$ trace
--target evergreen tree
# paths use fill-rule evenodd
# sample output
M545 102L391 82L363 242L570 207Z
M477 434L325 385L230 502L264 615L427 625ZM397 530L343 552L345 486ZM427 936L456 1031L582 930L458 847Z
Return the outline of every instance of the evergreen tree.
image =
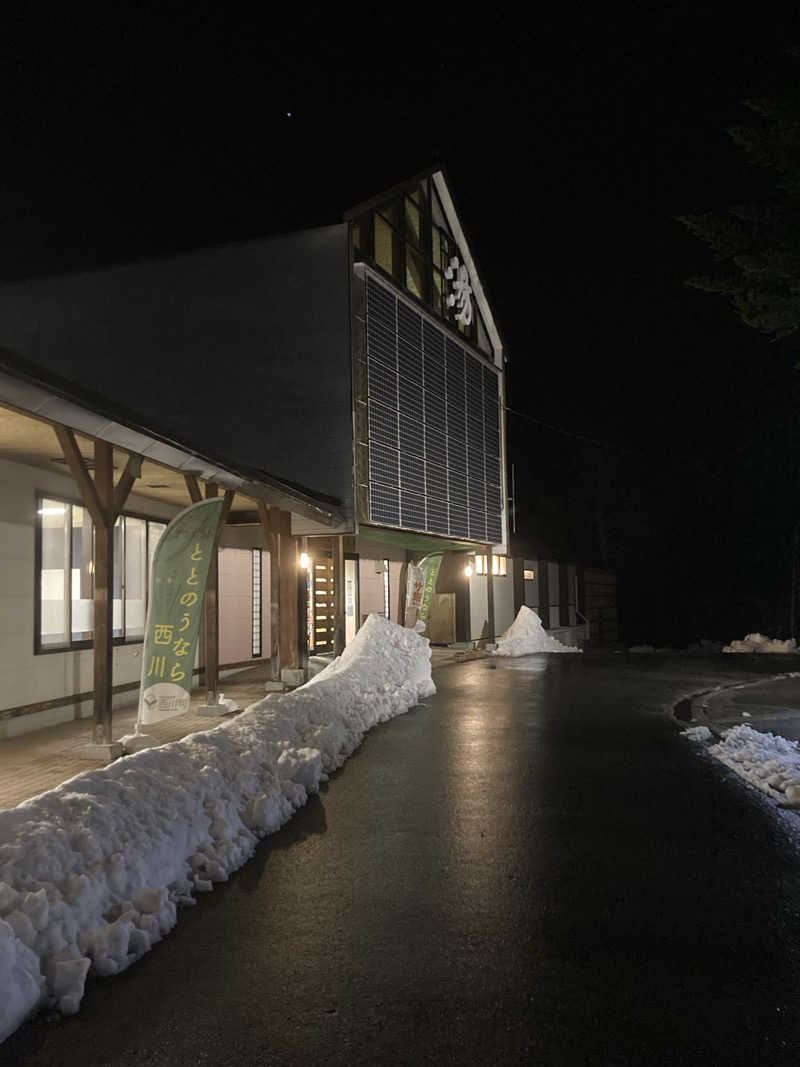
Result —
M749 100L746 104L760 120L757 124L733 128L728 131L733 140L747 151L754 163L773 170L777 178L775 194L765 202L732 207L723 215L713 213L683 216L680 221L712 248L717 266L713 273L689 279L687 285L726 296L744 323L768 334L776 341L800 332L800 91L781 98Z

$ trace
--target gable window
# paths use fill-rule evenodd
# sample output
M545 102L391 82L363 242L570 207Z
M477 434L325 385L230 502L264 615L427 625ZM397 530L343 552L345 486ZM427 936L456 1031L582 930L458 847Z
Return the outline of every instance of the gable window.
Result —
M463 264L463 256L454 239L431 179L427 178L351 222L351 240L358 256L370 260L413 297L431 309L455 332L491 359L492 349L486 328L479 310L473 300L473 318L469 326L456 320L457 307L448 305L448 298L452 293L452 279L446 278L446 272L456 258Z
M400 267L400 252L399 237L386 218L379 214L375 216L374 227L375 260L379 267L394 278L398 278Z
M93 636L94 580L94 530L90 515L84 507L62 499L40 496L37 501L37 543L35 653L90 647ZM166 527L166 523L126 514L118 518L113 531L114 582L113 587L113 636L116 643L143 640L150 575L155 548Z

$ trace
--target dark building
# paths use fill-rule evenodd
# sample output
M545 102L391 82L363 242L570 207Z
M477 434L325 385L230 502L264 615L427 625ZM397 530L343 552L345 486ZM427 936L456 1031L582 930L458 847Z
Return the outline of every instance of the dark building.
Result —
M425 173L355 208L334 225L185 254L0 287L0 482L2 486L2 565L15 572L0 606L0 619L14 619L14 639L3 643L11 678L0 726L62 717L98 698L110 706L111 691L135 688L152 548L166 521L201 492L226 492L227 520L220 545L219 634L206 647L224 667L270 656L274 669L299 664L297 578L299 561L308 566L308 644L313 653L342 649L369 612L403 616L405 565L432 552L444 553L429 629L434 641L474 641L507 627L520 603L534 602L533 561L509 561L505 428L505 353L481 279L443 172ZM105 583L115 606L112 633L100 652L108 667L98 683L98 635L91 619ZM116 505L103 516L92 513L89 470L105 470ZM577 584L568 573L564 604L545 624L575 626ZM101 577L93 566L99 526L108 526L109 561Z

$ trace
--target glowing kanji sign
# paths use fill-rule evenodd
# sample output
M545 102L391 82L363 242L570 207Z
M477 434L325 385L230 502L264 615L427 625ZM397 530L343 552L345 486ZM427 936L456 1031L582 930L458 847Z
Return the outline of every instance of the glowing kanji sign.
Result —
M425 573L421 568L413 564L409 564L407 572L407 607L418 610L422 604L423 594L425 583Z
M471 296L472 291L466 266L460 263L458 257L453 257L445 271L445 277L452 282L452 291L447 297L447 307L457 307L456 320L465 326L471 325L473 316Z
M223 504L221 498L211 498L193 505L174 518L159 541L153 559L143 657L138 723L149 723L188 711L195 658L208 570L215 549L218 527Z

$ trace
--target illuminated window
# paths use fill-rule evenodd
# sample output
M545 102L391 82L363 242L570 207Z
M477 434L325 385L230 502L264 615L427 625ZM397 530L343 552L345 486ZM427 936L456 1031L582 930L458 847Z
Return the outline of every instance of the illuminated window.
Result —
M94 625L94 532L91 518L86 508L68 501L39 496L37 511L38 567L36 573L37 625L35 635L35 652L91 647ZM155 547L167 524L123 514L116 521L113 532L114 583L113 588L113 643L142 640L150 573Z
M390 275L395 275L397 268L396 241L391 226L380 216L375 216L375 259L377 264Z
M507 576L507 556L492 555L492 576ZM487 573L487 555L476 555L475 560L475 574L484 575Z
M146 588L147 572L147 520L130 516L124 516L124 618L125 634L127 638L144 637L147 592ZM118 626L114 636L121 636L121 630Z
M251 549L252 622L251 629L251 653L254 658L260 657L262 653L262 636L261 631L262 609L262 557L260 549Z
M492 346L479 309L473 301L473 321L468 327L456 320L457 307L446 302L453 289L445 274L454 256L463 262L463 254L453 239L446 216L430 179L426 179L420 184L351 222L351 237L357 259L371 260L415 298L430 307L449 327L491 359Z
M523 574L524 580L528 580L532 581L535 580L535 571L531 569L524 569Z

